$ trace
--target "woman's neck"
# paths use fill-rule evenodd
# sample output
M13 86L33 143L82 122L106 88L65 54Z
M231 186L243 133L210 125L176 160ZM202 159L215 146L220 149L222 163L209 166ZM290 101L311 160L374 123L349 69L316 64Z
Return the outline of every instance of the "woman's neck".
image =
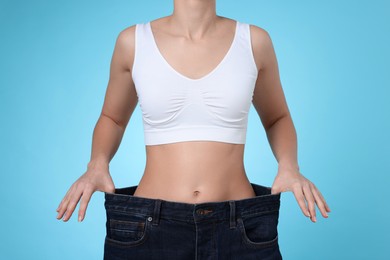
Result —
M190 39L200 39L211 30L215 30L216 23L219 18L216 14L216 0L174 0L174 9L173 13L169 18L169 23L175 27L182 35L187 37Z

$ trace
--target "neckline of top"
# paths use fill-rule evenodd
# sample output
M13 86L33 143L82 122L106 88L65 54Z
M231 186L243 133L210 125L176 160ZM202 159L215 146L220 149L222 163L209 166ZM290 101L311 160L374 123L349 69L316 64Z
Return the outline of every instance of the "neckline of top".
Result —
M236 25L235 26L235 32L233 38L233 39L228 50L221 60L212 70L201 77L199 78L191 78L179 72L174 68L169 63L162 54L158 46L157 45L153 32L150 21L146 24L149 34L151 37L152 43L157 53L160 58L167 66L171 70L176 74L185 79L189 81L195 82L203 80L209 77L215 73L225 62L230 55L236 42L238 37L239 21L235 20Z

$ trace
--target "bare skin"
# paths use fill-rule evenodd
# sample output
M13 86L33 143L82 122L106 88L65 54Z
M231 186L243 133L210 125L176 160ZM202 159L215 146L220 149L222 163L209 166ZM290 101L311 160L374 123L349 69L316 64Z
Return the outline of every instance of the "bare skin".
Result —
M146 163L145 170L134 196L163 199L177 202L198 203L214 201L237 200L256 196L246 175L243 161L245 145L210 141L190 141L166 144L146 146ZM279 166L272 188L272 194L292 191L304 215L310 217L311 221L316 222L315 204L326 219L330 209L317 187L300 173L297 160L297 137L281 85L276 57L270 36L264 29L251 24L251 37L254 59L259 72L253 99L253 104L266 131L268 139ZM109 172L109 163L117 151L127 125L138 101L131 73L134 57L135 25L123 30L118 36L111 63L110 76L102 112L94 130L91 158L87 170L70 188L57 209L57 218L68 221L80 200L79 221L83 221L90 198L95 191L114 192L115 188ZM234 35L235 24L234 20L216 15L215 1L187 0L174 0L175 9L172 15L152 21L151 26L155 40L162 55L175 70L188 78L199 79L214 69L223 58L230 46Z

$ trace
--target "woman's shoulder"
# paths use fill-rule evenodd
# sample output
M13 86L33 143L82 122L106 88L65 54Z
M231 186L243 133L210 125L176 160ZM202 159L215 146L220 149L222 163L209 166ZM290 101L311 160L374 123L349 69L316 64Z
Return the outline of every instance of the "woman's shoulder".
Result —
M250 28L251 42L253 50L253 53L257 64L259 68L263 67L266 57L268 57L270 53L274 51L273 46L272 40L269 32L265 29L259 26L253 24L249 24Z
M118 34L117 39L120 41L124 42L133 41L135 36L135 32L136 26L138 24L135 24L131 25L122 29Z
M249 24L251 36L253 41L259 44L264 43L271 40L270 34L269 33L266 29L254 24Z
M132 25L122 29L117 35L114 50L114 54L118 54L116 56L121 60L120 62L125 66L129 68L132 68L133 61L134 59L135 45L135 32L136 24Z

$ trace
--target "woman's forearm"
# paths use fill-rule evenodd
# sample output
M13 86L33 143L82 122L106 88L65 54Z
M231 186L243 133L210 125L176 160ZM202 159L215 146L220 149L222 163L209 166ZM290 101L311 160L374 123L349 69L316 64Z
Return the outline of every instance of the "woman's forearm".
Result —
M88 168L95 167L108 167L111 160L117 151L118 149L124 134L125 128L119 125L114 121L110 118L102 114L98 120L94 129L92 143L92 149L90 162L88 164Z
M277 120L271 127L266 130L267 137L271 147L273 153L277 161L278 161L279 167L283 167L296 170L299 170L297 155L297 136L295 128L292 120L290 116L284 116Z
M266 132L274 154L279 163L278 172L272 185L271 192L273 194L289 191L292 191L304 215L310 218L312 222L317 222L316 215L315 204L319 209L323 217L327 218L330 211L329 207L321 193L316 186L301 173L297 161L297 135L292 121L291 116L285 116L276 121Z

